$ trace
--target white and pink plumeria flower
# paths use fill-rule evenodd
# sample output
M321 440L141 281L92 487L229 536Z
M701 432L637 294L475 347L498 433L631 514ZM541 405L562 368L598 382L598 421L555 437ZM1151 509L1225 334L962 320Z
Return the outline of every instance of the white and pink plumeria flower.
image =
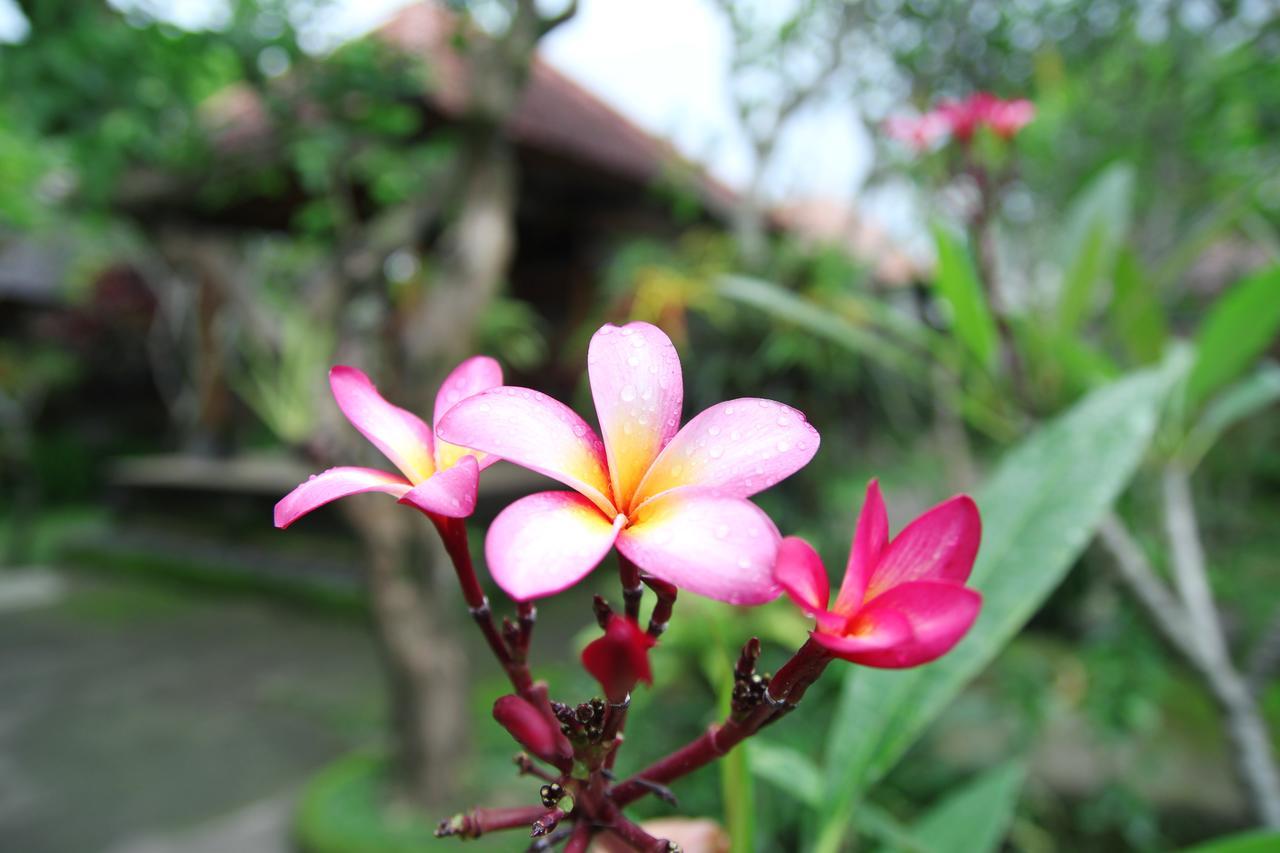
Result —
M812 637L836 657L876 668L905 668L927 663L950 651L971 628L981 608L981 594L966 585L981 541L981 519L973 500L960 494L926 511L890 540L886 510L877 481L870 481L855 532L845 575L834 605L829 605L829 580L820 557L805 540L792 536L782 541L775 574L791 599L817 621Z
M489 569L496 582L515 599L525 601L553 594L578 582L614 548L643 571L685 590L735 604L760 604L781 593L772 571L781 537L769 517L746 498L777 483L809 462L818 448L819 435L798 410L766 399L736 399L710 407L680 429L683 389L679 358L669 338L656 326L637 322L620 327L605 325L591 339L588 356L589 380L601 429L600 436L570 408L538 392L516 387L498 387L460 402L436 424L440 438L495 455L557 480L575 490L542 492L520 499L505 509L490 526L485 543Z
M497 461L496 457L435 438L432 429L417 416L386 401L364 373L352 367L336 366L330 370L330 385L337 404L348 420L400 470L400 474L362 467L336 467L310 478L277 503L275 510L275 527L283 528L322 505L348 495L367 492L384 492L429 514L447 518L467 518L475 509L479 471ZM502 369L493 358L478 356L464 361L448 375L435 400L433 422L439 422L447 410L464 398L502 385Z

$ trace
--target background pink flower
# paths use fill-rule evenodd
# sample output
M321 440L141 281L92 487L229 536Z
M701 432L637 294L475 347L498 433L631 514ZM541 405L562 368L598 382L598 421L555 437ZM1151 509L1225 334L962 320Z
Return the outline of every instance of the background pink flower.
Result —
M956 496L928 510L889 541L886 509L877 482L871 480L855 532L845 576L834 607L828 609L829 585L827 573L814 549L802 539L788 536L780 546L775 575L790 597L818 622L812 637L838 657L868 666L901 669L929 662L951 650L974 623L981 605L981 594L965 586L977 554L981 536L981 521L975 504L967 495Z
M574 491L541 492L515 502L497 517L487 533L486 554L491 574L503 589L519 601L545 596L571 586L591 571L614 547L643 570L684 589L731 603L755 604L774 599L779 591L772 574L779 536L770 519L746 498L777 483L807 463L818 449L819 435L799 411L769 400L745 398L714 405L679 428L683 395L679 358L670 340L660 329L644 322L604 326L591 338L587 371L603 437L568 407L531 389L504 387L468 399L448 413L438 426L441 437L492 453L569 485Z
M349 366L336 366L330 370L330 384L336 402L348 420L400 470L400 475L375 469L356 467L336 467L311 477L278 502L275 508L275 527L284 528L311 511L338 498L363 492L380 491L437 516L460 518L468 516L474 511L480 470L498 460L493 456L435 439L431 429L415 415L386 401L363 372ZM491 358L479 356L464 361L448 375L436 397L433 418L437 422L457 401L502 384L501 366Z

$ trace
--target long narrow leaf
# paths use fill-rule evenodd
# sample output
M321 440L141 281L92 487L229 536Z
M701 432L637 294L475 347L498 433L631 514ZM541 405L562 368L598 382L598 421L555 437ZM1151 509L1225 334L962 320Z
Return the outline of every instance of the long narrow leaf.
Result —
M1280 327L1280 266L1274 266L1240 281L1215 302L1201 327L1196 343L1196 360L1187 382L1187 411L1193 411L1215 391L1242 373L1275 339Z
M1266 363L1251 374L1231 385L1212 399L1189 433L1183 447L1182 455L1185 462L1195 465L1220 437L1222 433L1240 421L1280 401L1280 364Z
M943 301L949 308L954 332L959 341L982 366L989 368L993 365L999 346L998 331L971 256L965 243L943 227L934 225L933 231L937 261L936 287Z
M967 785L950 794L921 818L912 829L912 834L929 853L987 853L997 849L1006 834L1014 814L1025 773L1025 765L1020 761L1010 761L988 770Z
M970 679L980 672L1036 611L1069 570L1092 537L1099 522L1131 478L1149 445L1170 386L1186 372L1186 357L1181 353L1163 366L1137 373L1092 393L1068 412L1040 428L1007 455L977 496L984 523L983 544L970 581L984 596L984 608L974 628L953 652L934 664L903 671L849 668L826 752L828 797L820 813L822 823L816 849L827 853L837 850L852 808L862 791L884 776Z
M1115 163L1099 174L1078 195L1069 208L1058 248L1058 256L1063 275L1057 313L1058 326L1066 332L1074 331L1087 319L1096 302L1097 283L1112 269L1115 253L1124 240L1130 227L1135 171L1126 163Z
M720 280L717 289L721 296L756 308L892 369L917 382L924 380L928 367L921 357L877 334L867 327L857 325L808 300L770 282L739 276L726 276Z

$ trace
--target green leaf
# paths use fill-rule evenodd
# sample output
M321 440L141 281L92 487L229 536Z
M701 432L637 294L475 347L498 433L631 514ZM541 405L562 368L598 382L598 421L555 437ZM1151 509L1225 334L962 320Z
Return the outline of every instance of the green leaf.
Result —
M1194 466L1217 441L1222 433L1237 423L1280 400L1280 365L1269 362L1260 366L1256 371L1225 389L1210 401L1186 438L1181 454L1185 460Z
M961 240L941 226L935 225L933 230L937 259L937 271L936 286L940 295L949 308L956 337L981 365L990 368L993 364L999 349L998 331L968 248Z
M857 325L824 307L770 282L739 276L725 276L718 281L717 290L722 297L754 307L898 372L907 378L920 382L926 377L927 366L920 356L875 333L870 326Z
M970 783L947 796L918 821L912 831L920 846L931 853L986 853L997 849L1005 836L1013 817L1025 775L1025 765L1017 760L1004 763L986 771Z
M1242 373L1273 342L1280 327L1280 266L1274 266L1239 282L1215 302L1200 329L1196 343L1196 360L1187 382L1186 397L1188 412L1193 410L1215 391Z
M1058 325L1065 331L1077 330L1094 306L1098 281L1111 270L1118 247L1123 243L1131 223L1134 174L1132 167L1125 163L1116 163L1107 168L1091 181L1076 198L1068 211L1057 251L1063 277L1057 310Z
M1213 840L1189 849L1183 853L1271 853L1280 848L1280 833L1273 830L1257 830L1236 834Z
M1066 574L1091 539L1100 521L1130 480L1151 441L1162 405L1173 383L1185 373L1186 355L1181 351L1165 365L1134 374L1094 392L1058 418L1042 426L1009 453L976 495L984 526L983 542L970 582L984 595L984 607L973 629L954 651L935 663L902 672L849 667L826 752L827 797L820 812L822 822L816 850L837 850L851 809L862 792L885 775L971 678L978 674L1029 619Z
M1112 335L1122 344L1130 358L1137 364L1149 364L1158 360L1168 339L1168 331L1164 312L1150 278L1145 275L1136 253L1127 247L1119 251L1114 270L1114 293L1108 317Z
M821 770L808 756L786 745L757 737L746 742L751 771L806 805L816 808L822 803L824 781Z

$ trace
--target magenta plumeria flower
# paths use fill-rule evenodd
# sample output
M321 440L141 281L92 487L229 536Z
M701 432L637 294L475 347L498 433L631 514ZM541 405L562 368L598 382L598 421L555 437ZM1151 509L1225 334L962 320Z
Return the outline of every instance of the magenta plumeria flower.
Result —
M962 143L969 143L980 128L987 127L1004 140L1011 139L1035 117L1035 105L1027 99L1003 100L987 92L978 92L960 100L944 99L932 110L919 116L893 116L885 121L885 130L888 135L919 150L926 150L948 135Z
M807 463L818 449L819 435L799 411L777 402L753 398L732 400L709 408L680 429L683 393L680 360L669 338L654 325L634 322L620 328L606 324L591 338L587 368L603 439L573 410L539 392L513 387L497 388L463 401L440 421L437 433L447 440L491 453L569 485L574 491L541 492L516 501L497 517L487 533L486 554L491 575L513 598L524 601L558 592L587 575L616 544L621 554L644 571L689 591L736 604L758 604L776 597L779 589L771 574L780 535L768 517L746 498L777 483Z
M870 482L854 536L846 573L834 607L829 608L828 576L818 555L805 540L790 536L781 543L775 571L778 581L794 601L817 621L812 637L837 657L872 667L899 668L916 666L934 660L954 647L974 623L981 605L981 594L965 586L979 547L982 526L976 506L968 496L958 495L926 511L890 541L885 506L876 480Z
M474 511L480 470L499 460L494 456L436 439L430 427L415 415L384 400L366 375L354 367L336 366L330 370L330 384L336 402L348 420L400 470L401 475L363 467L337 467L313 476L282 499L275 507L275 527L284 528L311 511L338 498L357 493L380 491L437 516L463 519ZM473 357L458 365L445 380L435 400L433 421L437 423L454 404L472 395L502 385L502 371L496 360L486 357Z

